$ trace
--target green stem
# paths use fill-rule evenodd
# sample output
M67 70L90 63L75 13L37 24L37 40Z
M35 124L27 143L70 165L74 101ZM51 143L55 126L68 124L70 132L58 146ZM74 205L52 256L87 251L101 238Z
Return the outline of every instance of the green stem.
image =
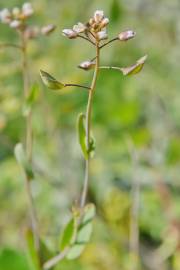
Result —
M90 143L90 139L91 123L92 107L92 103L96 85L99 68L99 61L100 55L99 44L100 43L96 42L96 61L94 73L93 78L89 92L88 102L87 106L86 117L86 145L87 149L89 149ZM86 161L85 168L85 176L82 194L81 197L80 207L83 208L85 205L87 196L89 181L90 161L90 157L88 153L88 157Z
M33 179L29 179L26 175L26 190L28 198L29 210L34 239L34 241L37 251L39 251L39 237L37 221L36 212L34 205L30 182ZM28 73L27 48L27 41L23 33L21 33L22 47L22 63L23 81L24 87L23 85L24 91L24 99L28 98L29 92L29 77ZM32 113L30 110L30 112L26 118L26 148L25 146L27 158L30 163L32 162L32 152L33 142L32 121Z

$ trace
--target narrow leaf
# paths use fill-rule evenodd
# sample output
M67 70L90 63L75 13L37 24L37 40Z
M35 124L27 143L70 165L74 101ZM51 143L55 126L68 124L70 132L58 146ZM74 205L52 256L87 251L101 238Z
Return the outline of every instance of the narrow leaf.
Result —
M30 92L27 98L26 99L25 103L23 107L23 114L24 116L28 116L28 114L29 114L31 110L33 105L37 99L37 98L39 91L39 85L35 83L35 85L34 83L30 90Z
M40 75L42 80L45 85L46 86L51 89L55 90L59 90L65 87L65 84L62 83L58 81L48 73L42 70L40 70Z
M40 264L37 251L36 250L34 243L34 240L32 231L30 229L26 230L25 235L25 236L27 252L27 257L29 261L30 265L31 265L33 270L40 270L41 268L40 269Z
M134 75L140 72L142 69L144 65L147 58L147 55L145 55L145 56L139 59L136 63L136 64L133 65L129 67L124 68L120 68L121 72L122 70L123 75Z
M89 242L92 232L93 227L92 225L92 221L89 222L81 227L78 232L77 237L76 243L79 244L87 244Z
M15 156L17 160L17 161L24 171L28 178L29 179L33 179L34 176L31 164L29 164L29 162L27 160L23 147L21 143L19 143L15 145L14 152Z
M85 159L89 158L88 157L88 154L86 146L86 133L84 124L85 116L83 113L80 113L78 117L77 125L78 127L78 135L79 143L81 147L81 149L83 153Z
M71 218L70 221L69 221L64 229L62 234L60 238L60 249L61 251L65 249L67 247L71 245L75 234L76 232L76 226L75 222L76 223L74 218Z

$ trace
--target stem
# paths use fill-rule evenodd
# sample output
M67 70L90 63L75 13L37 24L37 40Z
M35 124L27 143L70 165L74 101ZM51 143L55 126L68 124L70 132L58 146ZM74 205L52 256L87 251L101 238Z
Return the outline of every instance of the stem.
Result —
M132 197L131 205L130 218L130 234L129 245L130 253L134 256L135 256L134 270L138 270L139 258L139 226L138 222L139 216L139 212L140 192L140 186L138 168L138 158L137 153L133 144L132 140L129 140L128 143L129 152L131 157L132 163L133 174L132 183L131 195Z
M89 93L87 108L86 115L86 145L87 149L89 149L90 143L90 136L91 124L92 106L93 97L97 80L97 77L99 69L99 59L100 55L99 45L97 41L96 42L96 61L94 73L93 78L91 85L91 87ZM88 157L86 161L85 168L85 176L82 194L81 197L80 207L82 208L85 206L88 189L89 181L89 176L90 158L88 153Z
M108 66L101 66L98 68L103 69L112 69L121 71L121 68L120 67Z
M59 262L64 259L67 254L69 250L69 248L67 248L59 254L48 261L43 265L43 269L46 270L50 269L51 268L57 264Z
M89 87L77 84L65 84L65 87L74 86L87 89L90 90L92 88Z
M2 43L4 44L0 44L0 49L3 48L11 47L14 48L21 50L23 49L22 46L16 44L10 43Z
M114 38L100 46L99 48L102 49L104 47L117 40L119 40L117 36L116 38Z
M30 180L26 174L26 190L28 198L30 216L32 229L33 231L34 241L37 251L39 250L39 236L37 222L36 211L34 205L32 193L30 184L31 178ZM21 35L22 45L22 67L24 90L24 96L25 100L28 97L29 93L29 79L28 72L27 51L27 41L22 31ZM32 113L30 110L30 112L26 118L26 148L25 146L27 158L30 163L32 162L32 149L33 143L32 122Z

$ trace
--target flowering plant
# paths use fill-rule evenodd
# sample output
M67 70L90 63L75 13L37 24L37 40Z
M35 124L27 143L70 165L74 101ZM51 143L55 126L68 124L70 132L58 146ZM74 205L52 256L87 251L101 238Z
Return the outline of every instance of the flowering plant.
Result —
M83 187L79 202L79 206L73 206L72 213L72 217L66 226L63 232L60 245L61 249L59 254L48 261L44 265L44 269L49 269L55 265L64 258L73 259L77 258L82 252L87 242L89 241L92 230L92 221L95 214L95 206L92 204L86 204L90 177L90 160L93 156L95 149L95 142L92 134L91 121L93 100L95 91L98 74L100 69L112 69L120 71L124 75L131 75L139 73L143 67L147 56L140 58L135 64L125 68L121 67L105 66L100 66L100 50L115 41L124 42L129 40L135 37L136 33L131 30L120 32L115 38L108 40L107 27L109 23L109 19L104 16L104 12L98 9L86 24L79 22L71 28L65 29L62 31L62 35L70 39L76 39L78 38L83 39L90 43L95 49L95 56L92 60L87 60L79 64L78 67L86 71L94 69L93 77L90 86L84 86L80 84L64 83L61 82L45 71L41 70L40 73L43 83L50 89L59 90L66 87L73 86L84 88L88 91L88 99L86 113L81 113L78 117L78 134L79 142L85 161L85 174Z

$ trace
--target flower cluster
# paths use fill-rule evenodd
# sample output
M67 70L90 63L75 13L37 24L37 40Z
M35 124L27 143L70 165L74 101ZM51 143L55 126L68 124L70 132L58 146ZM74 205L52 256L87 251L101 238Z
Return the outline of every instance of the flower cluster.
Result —
M106 27L108 25L109 21L109 19L104 16L104 12L100 10L96 10L92 19L91 17L88 23L84 24L80 22L78 24L74 25L72 29L65 29L62 31L64 36L65 36L71 39L77 38L80 34L84 33L86 37L90 39L93 42L95 42L95 40L99 41L104 40L108 38Z
M22 32L24 32L25 36L30 39L37 37L39 34L46 35L50 34L55 28L55 26L53 25L48 25L41 28L40 28L36 26L27 26L26 23L27 19L33 15L34 11L32 6L31 3L24 3L21 8L17 7L14 7L10 12L10 10L6 8L0 11L0 21L5 24L7 24L12 28Z
M31 4L29 3L24 3L21 9L17 7L14 7L11 12L10 10L6 8L0 11L0 19L2 23L9 24L10 27L13 28L18 29L22 29L24 25L25 20L33 15L34 11Z

